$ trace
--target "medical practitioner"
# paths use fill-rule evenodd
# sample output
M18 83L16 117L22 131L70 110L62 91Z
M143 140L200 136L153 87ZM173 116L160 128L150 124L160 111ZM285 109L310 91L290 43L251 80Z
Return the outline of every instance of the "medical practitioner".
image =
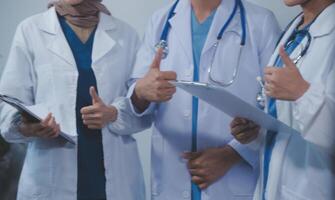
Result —
M246 1L236 0L179 0L155 13L150 22L145 36L144 43L137 56L137 60L132 77L132 86L129 92L130 105L124 107L123 111L128 114L129 119L124 121L131 121L133 117L146 121L153 122L152 149L152 168L151 195L153 200L208 199L212 200L225 199L252 199L258 175L258 149L242 145L231 137L229 126L231 118L216 109L184 92L175 88L169 81L174 80L199 81L221 86L252 104L258 106L256 99L257 93L260 89L255 77L262 74L265 65L275 47L275 42L279 36L278 24L272 13ZM141 127L129 126L128 132L133 128ZM152 117L151 121L148 116Z
M18 27L0 85L0 93L14 97L26 105L34 105L35 109L41 112L45 110L50 113L41 123L32 122L29 117L22 115L8 105L2 104L2 108L0 120L1 133L6 140L13 143L27 143L28 149L19 185L18 200L106 200L144 200L144 186L142 172L138 154L136 141L130 136L120 136L123 132L118 130L125 124L117 117L123 114L118 111L123 98L127 92L126 84L131 74L137 50L140 44L136 32L125 23L113 17L100 0L61 0L50 3L50 9L44 13L38 14L23 21ZM59 137L60 130L74 138L76 144L74 145Z
M284 2L289 6L300 5L303 9L303 13L293 20L284 34L269 64L264 73L265 87L265 93L269 96L267 112L301 133L297 135L291 135L281 132L277 133L268 131L265 138L262 154L262 168L255 195L256 200L294 200L298 199L311 200L333 200L335 196L334 156L335 138L335 43L335 5L334 0L288 0ZM232 132L239 141L247 143L253 140L248 137L254 138L258 133L256 124L244 119L235 119L232 123Z

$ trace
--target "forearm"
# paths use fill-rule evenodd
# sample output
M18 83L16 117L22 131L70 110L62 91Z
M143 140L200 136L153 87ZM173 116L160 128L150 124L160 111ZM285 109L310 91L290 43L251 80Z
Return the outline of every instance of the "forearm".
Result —
M112 105L117 111L117 113L116 120L110 123L109 123L108 127L110 131L119 135L129 135L142 131L151 127L152 121L152 115L138 116L135 115L131 107L133 106L131 101L129 98L123 97L122 98L118 98Z

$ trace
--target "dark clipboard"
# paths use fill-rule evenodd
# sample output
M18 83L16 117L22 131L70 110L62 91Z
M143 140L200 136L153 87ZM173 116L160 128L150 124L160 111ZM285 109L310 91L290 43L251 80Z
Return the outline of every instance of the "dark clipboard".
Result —
M23 104L22 104L20 100L17 99L6 95L1 95L0 93L0 100L10 105L16 109L21 113L23 113L29 116L35 122L41 122L42 120L41 118L31 111ZM70 143L75 145L76 144L74 140L69 136L66 134L62 132L61 132L59 136L60 137L64 139Z

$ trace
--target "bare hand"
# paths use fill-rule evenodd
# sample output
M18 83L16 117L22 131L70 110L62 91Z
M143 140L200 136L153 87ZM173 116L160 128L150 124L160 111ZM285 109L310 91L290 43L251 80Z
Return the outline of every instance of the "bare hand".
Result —
M92 100L92 104L93 105L82 108L81 111L83 122L89 129L100 129L104 128L107 124L116 120L117 116L117 110L115 107L111 106L107 106L98 95L94 87L90 87L90 93Z
M135 91L133 95L132 100L139 101L146 101L147 105L151 102L163 102L167 101L171 99L176 90L175 86L168 82L172 80L176 80L177 76L175 72L171 71L160 71L160 66L162 58L163 50L159 49L157 53L151 66L149 71L144 78L138 80L135 87Z
M232 134L236 140L240 142L242 144L247 144L251 142L257 138L259 134L260 130L260 126L259 126L253 122L247 119L237 117L232 121L230 125Z
M290 58L285 51L284 47L280 47L280 56L283 61L285 66L283 68L273 67L267 67L264 72L265 76L265 93L269 96L281 100L294 101L300 98L309 89L310 85L302 76L299 70Z
M29 118L29 117L23 114L21 114L22 123L20 124L19 128L19 132L26 137L31 137L52 138L57 138L60 133L60 125L56 123L55 119L50 112L47 117L41 122L32 122Z
M242 159L238 153L229 146L218 148L212 148L199 152L188 152L183 154L183 158L188 160L187 166L192 178L192 182L198 185L201 190L205 189L222 177L237 163L241 161Z

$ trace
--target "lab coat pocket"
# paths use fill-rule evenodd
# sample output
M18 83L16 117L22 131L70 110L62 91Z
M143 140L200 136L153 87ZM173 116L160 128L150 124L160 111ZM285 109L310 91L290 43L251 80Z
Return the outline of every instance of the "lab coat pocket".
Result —
M37 139L32 142L29 145L26 156L25 161L20 180L20 186L19 192L22 197L30 197L30 199L46 199L50 194L50 188L53 188L52 174L53 166L51 165L51 161L52 157L50 153L51 153L47 143L42 139Z

